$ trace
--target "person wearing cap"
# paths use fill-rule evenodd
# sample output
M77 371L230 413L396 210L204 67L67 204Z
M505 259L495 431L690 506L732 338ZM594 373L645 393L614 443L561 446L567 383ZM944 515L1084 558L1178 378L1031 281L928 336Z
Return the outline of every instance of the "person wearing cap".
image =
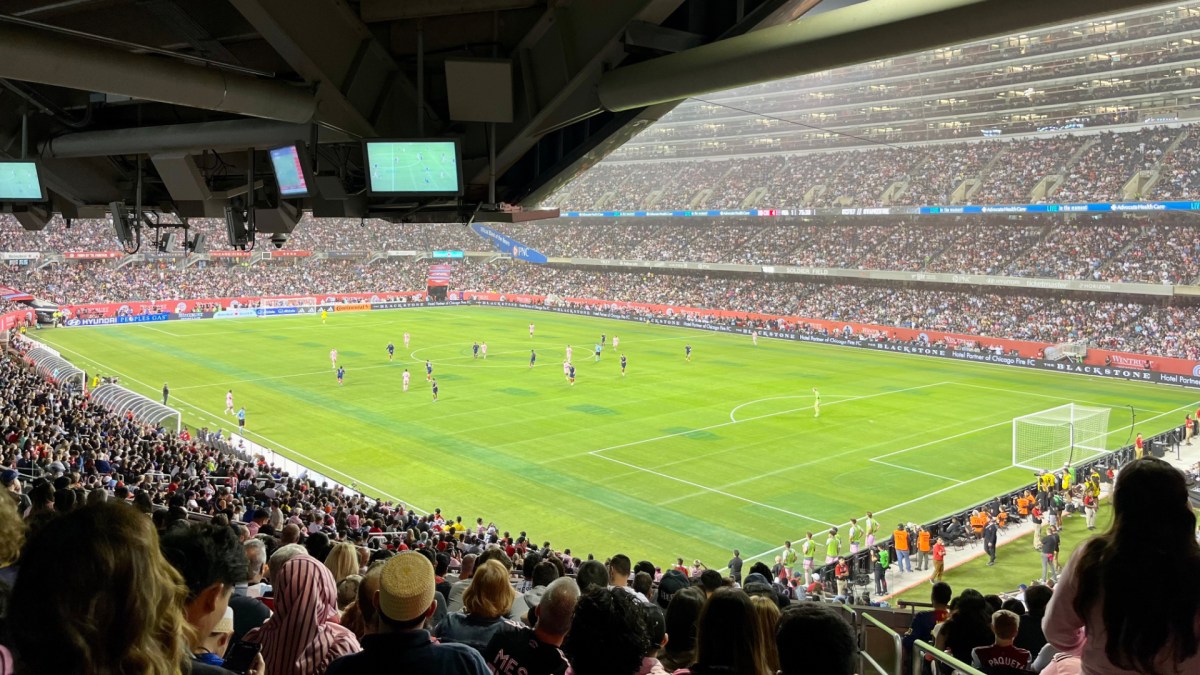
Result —
M234 617L232 608L227 607L222 617L216 624L208 635L201 639L194 654L195 660L214 666L222 666L224 662L224 657L234 631Z
M416 552L404 552L389 559L384 565L379 578L379 587L370 601L378 617L378 631L362 637L362 652L343 657L333 662L326 671L326 675L376 675L394 672L420 673L424 675L491 675L487 665L478 651L464 644L438 644L423 626L436 610L434 568L426 557Z

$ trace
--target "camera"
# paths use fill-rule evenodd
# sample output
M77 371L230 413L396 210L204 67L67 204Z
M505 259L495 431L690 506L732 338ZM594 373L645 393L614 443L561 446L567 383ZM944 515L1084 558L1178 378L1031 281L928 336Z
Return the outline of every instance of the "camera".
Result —
M281 249L287 242L289 238L289 235L285 233L277 233L272 235L271 242L276 249Z

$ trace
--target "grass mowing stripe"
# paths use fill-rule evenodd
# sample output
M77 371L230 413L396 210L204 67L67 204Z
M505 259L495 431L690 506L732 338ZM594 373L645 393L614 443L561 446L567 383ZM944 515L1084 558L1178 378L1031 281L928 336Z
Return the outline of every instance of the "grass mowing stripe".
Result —
M764 341L756 348L744 337L637 323L498 308L451 307L331 316L327 326L311 315L242 322L177 322L165 328L178 338L139 325L42 331L38 336L147 382L170 380L189 421L220 419L227 385L250 414L249 427L287 456L337 469L328 474L368 478L375 494L402 495L416 504L495 520L501 527L606 557L617 551L668 565L677 556L724 562L734 546L746 551L766 549L796 531L819 528L872 508L924 498L892 512L906 520L929 520L1026 482L1027 472L1015 470L986 475L1010 463L1011 435L1003 428L987 429L886 460L904 469L871 462L870 458L929 441L1048 407L1046 397L1167 411L1186 402L1184 390L1004 367L978 368L974 364L785 341ZM416 355L453 359L437 369L444 399L434 405L418 368L411 392L401 392L399 373L412 362L387 363L384 347L407 331L413 335L412 349L440 346ZM758 480L750 487L718 489L816 520L802 519L640 471L591 455L594 449L663 438L606 452L607 456L703 486ZM611 348L597 365L587 352L602 332L619 336L630 361L630 375L621 379ZM798 408L814 386L827 398L819 420L801 411L705 431L709 425ZM566 344L580 345L580 384L566 385L555 362ZM346 387L337 387L326 356L337 347L347 370ZM486 340L491 351L485 368L466 358L473 340ZM909 469L977 482L940 493L948 482ZM896 392L914 387L923 388L840 406L834 399ZM532 345L547 364L529 371L525 356ZM967 381L999 391L926 384ZM1139 422L1135 430L1152 433L1169 420ZM154 397L160 388L131 382L129 386ZM684 363L682 343L693 345L693 363ZM539 324L535 340L527 335L531 319ZM804 464L788 473L764 477L778 469ZM313 377L277 378L312 371Z

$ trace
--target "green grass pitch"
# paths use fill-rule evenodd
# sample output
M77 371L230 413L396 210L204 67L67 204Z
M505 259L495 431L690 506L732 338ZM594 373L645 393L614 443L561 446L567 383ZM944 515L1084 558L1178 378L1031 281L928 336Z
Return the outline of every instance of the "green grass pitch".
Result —
M223 414L225 391L233 389L236 406L246 405L250 437L331 477L423 509L494 520L499 527L604 558L618 552L666 566L678 555L722 568L735 547L746 557L770 557L785 539L795 540L873 509L888 532L899 521L928 521L1030 481L1030 471L1011 467L1011 418L1070 402L1112 406L1110 448L1127 442L1130 405L1137 407L1137 429L1148 435L1179 423L1200 395L1178 388L760 338L757 348L744 336L514 309L458 307L332 314L324 326L318 316L163 323L39 331L37 335L87 371L120 375L124 384L156 399L165 380L188 425L231 428L236 422ZM562 377L565 345L573 345L579 380L571 387ZM433 361L442 399L433 404L424 373L424 359ZM346 370L345 386L338 386L327 355L335 347ZM590 353L602 332L610 345L596 364ZM474 339L489 343L487 361L470 356ZM621 377L613 337L629 360L628 376ZM820 417L814 417L812 387L822 392ZM401 392L401 371L413 373L410 392ZM389 364L384 348L392 340L397 358ZM538 351L537 368L528 368L530 348ZM684 344L694 347L692 362L684 360ZM412 333L411 348L403 348L403 332Z

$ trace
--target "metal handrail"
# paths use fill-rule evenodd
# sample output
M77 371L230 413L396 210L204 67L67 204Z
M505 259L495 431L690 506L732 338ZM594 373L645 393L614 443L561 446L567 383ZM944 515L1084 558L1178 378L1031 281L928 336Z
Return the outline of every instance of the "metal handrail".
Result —
M936 661L944 664L957 670L966 675L985 675L984 673L968 664L938 649L923 640L916 640L913 645L913 673L920 673L924 655L928 654Z
M893 671L893 675L902 675L903 656L902 639L899 634L873 616L865 612L860 612L861 618L867 621L891 637L894 645L896 657ZM880 667L878 663L866 653L865 648L861 654L883 675L887 675L886 670ZM860 634L865 644L866 632L862 631Z

